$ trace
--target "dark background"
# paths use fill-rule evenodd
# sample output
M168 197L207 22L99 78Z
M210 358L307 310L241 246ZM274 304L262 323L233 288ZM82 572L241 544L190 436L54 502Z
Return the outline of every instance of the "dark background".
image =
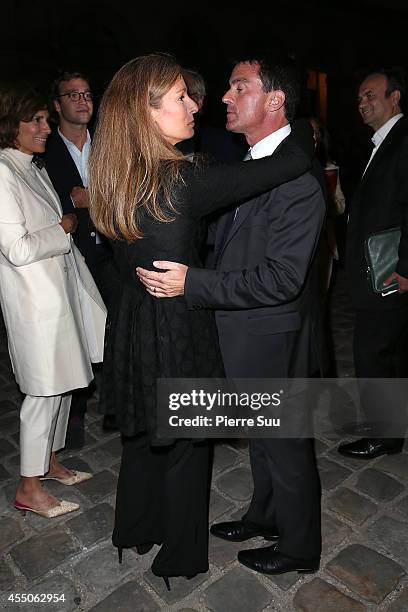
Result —
M194 6L185 1L148 2L101 0L5 0L1 5L0 44L0 81L11 81L26 78L39 81L46 88L58 69L65 67L81 68L91 76L95 93L100 95L112 75L123 63L139 54L155 51L168 51L174 53L183 65L198 69L204 76L208 84L207 114L212 123L222 124L226 113L219 99L225 90L230 70L230 60L255 47L282 47L295 57L304 76L301 112L307 114L324 114L342 160L362 149L369 133L362 127L356 109L356 86L362 75L374 67L396 65L408 66L408 2L404 0L359 0L352 2L327 2L316 0L309 2L247 2L243 9L237 2L203 2ZM327 75L327 102L323 110L317 93L307 88L307 70Z

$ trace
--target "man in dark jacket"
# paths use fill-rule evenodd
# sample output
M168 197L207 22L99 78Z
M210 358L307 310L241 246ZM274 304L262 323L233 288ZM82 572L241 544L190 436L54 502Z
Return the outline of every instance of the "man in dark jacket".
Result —
M98 234L90 219L88 207L88 160L91 142L88 126L93 114L93 97L88 78L81 73L63 71L53 84L53 99L55 110L58 116L58 127L48 139L45 157L46 168L55 189L59 195L64 213L75 213L78 219L78 227L73 238L87 264L107 307L113 295L117 276L113 262L110 246L104 237ZM89 389L79 389L73 393L66 448L79 448L83 446L84 438L84 418L87 400L90 394ZM111 431L114 427L113 418L104 416L103 428Z
M408 376L407 342L408 320L408 121L401 112L401 101L404 91L403 83L398 75L391 71L381 70L367 76L360 85L358 97L358 108L363 121L375 131L372 139L374 148L351 202L347 236L346 263L352 300L355 311L354 350L355 371L358 378L369 379L404 378ZM403 445L403 437L396 438L389 428L392 415L403 422L404 404L399 405L385 385L380 386L371 383L362 387L361 403L367 422L368 437L339 447L340 454L355 458L370 459L380 455L400 452ZM365 256L365 242L370 235L392 228L401 228L401 238L396 269L387 280L387 284L397 279L398 289L390 294L385 285L383 293L374 293ZM400 436L404 435L402 427Z
M221 351L227 376L231 378L306 378L316 367L318 349L313 309L318 298L313 293L310 281L310 272L325 213L325 204L321 190L315 178L307 174L248 201L223 216L218 223L215 244L216 270L191 268L172 262L156 262L158 267L170 270L166 274L137 270L152 296L163 297L183 294L190 309L211 308L215 311ZM278 545L239 551L238 561L255 571L267 574L277 574L292 571L314 571L319 567L320 544L319 480L310 439L263 438L250 440L250 453L254 490L250 507L241 520L211 525L211 534L229 541L242 542L257 536L279 541ZM230 87L222 100L227 106L227 129L244 134L251 148L247 158L260 158L273 153L290 133L297 100L297 82L290 65L277 63L275 58L259 56L237 63L231 74Z

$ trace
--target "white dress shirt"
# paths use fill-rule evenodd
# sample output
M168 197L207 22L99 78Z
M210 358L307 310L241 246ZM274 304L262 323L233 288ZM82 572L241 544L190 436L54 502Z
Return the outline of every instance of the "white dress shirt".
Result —
M90 135L87 129L87 139L81 151L77 147L73 142L66 138L58 127L58 132L66 146L76 166L81 177L82 182L84 187L88 187L88 162L91 144L91 140Z
M382 143L392 128L403 115L401 112L390 119L382 126L375 132L371 139L374 145L374 149L373 149L369 160L363 173L363 177L374 156Z
M290 124L288 124L283 127L270 134L258 142L252 147L248 151L244 159L246 161L253 159L259 159L273 154L276 149L283 140L290 134L291 130ZM236 219L240 206L237 206L234 216L234 221Z
M283 127L272 133L256 143L249 151L251 155L252 159L258 159L262 158L266 156L272 155L281 142L290 134L291 130L290 124L288 124Z
M90 152L91 142L89 131L87 129L87 139L81 151L80 151L75 144L64 136L58 126L58 133L65 144L76 166L81 178L84 187L88 188L88 161ZM101 244L102 241L100 236L97 231L92 231L91 235L95 240L96 244ZM75 208L75 203L71 196L71 200Z

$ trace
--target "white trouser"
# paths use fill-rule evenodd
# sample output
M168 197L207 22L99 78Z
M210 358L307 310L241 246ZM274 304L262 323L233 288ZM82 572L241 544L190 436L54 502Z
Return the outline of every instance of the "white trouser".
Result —
M66 394L47 397L36 397L27 395L22 404L20 412L20 475L28 477L44 475L49 469L51 452L59 450L64 447L72 394Z

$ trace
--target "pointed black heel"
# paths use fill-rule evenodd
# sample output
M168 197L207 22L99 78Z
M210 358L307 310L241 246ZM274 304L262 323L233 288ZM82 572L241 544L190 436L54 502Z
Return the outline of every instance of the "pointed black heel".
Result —
M170 582L168 577L166 576L162 576L163 579L165 584L168 591L171 591Z
M118 547L118 558L119 564L122 564L122 557L123 549L122 547Z

